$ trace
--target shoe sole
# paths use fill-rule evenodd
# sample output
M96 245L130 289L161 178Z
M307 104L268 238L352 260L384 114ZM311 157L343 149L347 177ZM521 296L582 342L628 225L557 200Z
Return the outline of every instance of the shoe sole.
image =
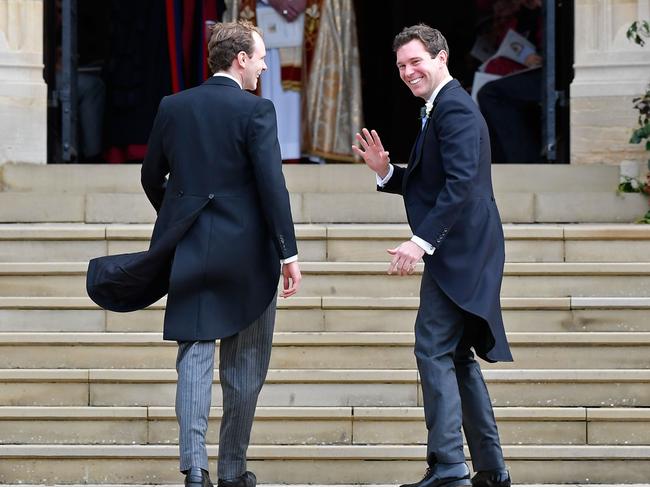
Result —
M511 487L511 482L507 482L502 483L498 482L486 482L483 481L479 482L474 482L472 483L472 487Z
M447 483L441 484L437 487L471 487L472 485L471 480L469 479L457 479L459 480L454 480Z

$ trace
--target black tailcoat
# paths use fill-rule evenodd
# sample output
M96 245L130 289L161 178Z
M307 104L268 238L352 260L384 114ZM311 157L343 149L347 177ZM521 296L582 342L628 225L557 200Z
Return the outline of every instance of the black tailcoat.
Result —
M409 224L413 233L436 247L434 255L424 255L425 269L441 288L459 307L484 320L487 325L473 344L477 354L488 361L512 361L503 325L500 303L500 293L505 257L502 225L494 197L491 178L491 159L488 129L479 109L457 80L452 80L443 87L436 97L430 116L422 131L420 144L415 144L407 168L395 166L393 175L384 188L378 190L403 195Z
M280 259L297 254L297 250L288 194L282 172L275 111L272 102L243 91L233 80L223 77L212 77L200 86L166 97L161 101L150 137L147 154L142 167L142 185L157 214L149 251L97 258L90 262L87 280L88 295L99 305L112 311L132 311L147 306L168 293L163 338L171 340L211 340L233 335L247 326L265 310L276 293L280 271Z

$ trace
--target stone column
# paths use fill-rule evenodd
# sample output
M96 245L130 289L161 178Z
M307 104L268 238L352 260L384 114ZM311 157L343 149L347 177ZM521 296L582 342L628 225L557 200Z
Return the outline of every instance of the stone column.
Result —
M635 125L638 113L632 108L632 99L644 93L650 80L650 43L643 48L627 40L626 31L633 21L643 19L650 20L650 0L575 0L575 78L571 88L571 163L597 163L618 164L625 159L643 159L642 146L626 144Z
M13 162L45 163L47 146L47 88L43 78L43 0L0 0L0 163Z

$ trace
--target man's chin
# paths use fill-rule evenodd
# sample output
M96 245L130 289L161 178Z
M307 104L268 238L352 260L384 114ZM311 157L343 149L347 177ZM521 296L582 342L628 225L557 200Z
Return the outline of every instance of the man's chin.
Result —
M423 98L425 98L425 95L422 90L420 90L416 88L411 88L411 90L412 94L416 97Z
M433 90L420 89L417 93L414 93L414 95L426 101L428 101L431 97L433 93Z

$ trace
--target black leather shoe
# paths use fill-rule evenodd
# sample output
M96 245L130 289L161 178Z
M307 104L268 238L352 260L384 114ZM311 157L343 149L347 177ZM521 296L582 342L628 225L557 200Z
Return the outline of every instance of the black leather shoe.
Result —
M231 480L227 480L218 479L218 487L256 487L256 478L255 474L247 470L243 475L235 479Z
M479 472L472 478L471 482L473 487L511 487L511 479L508 470L506 479L502 480L499 479L499 475L501 471L496 471L483 471Z
M209 473L206 471L197 467L194 467L187 471L185 478L185 487L213 487L213 483L211 481L209 477Z
M404 484L399 487L463 487L472 485L469 474L461 478L453 477L449 477L441 478L436 476L432 468L428 468L423 479L418 482L410 484Z

